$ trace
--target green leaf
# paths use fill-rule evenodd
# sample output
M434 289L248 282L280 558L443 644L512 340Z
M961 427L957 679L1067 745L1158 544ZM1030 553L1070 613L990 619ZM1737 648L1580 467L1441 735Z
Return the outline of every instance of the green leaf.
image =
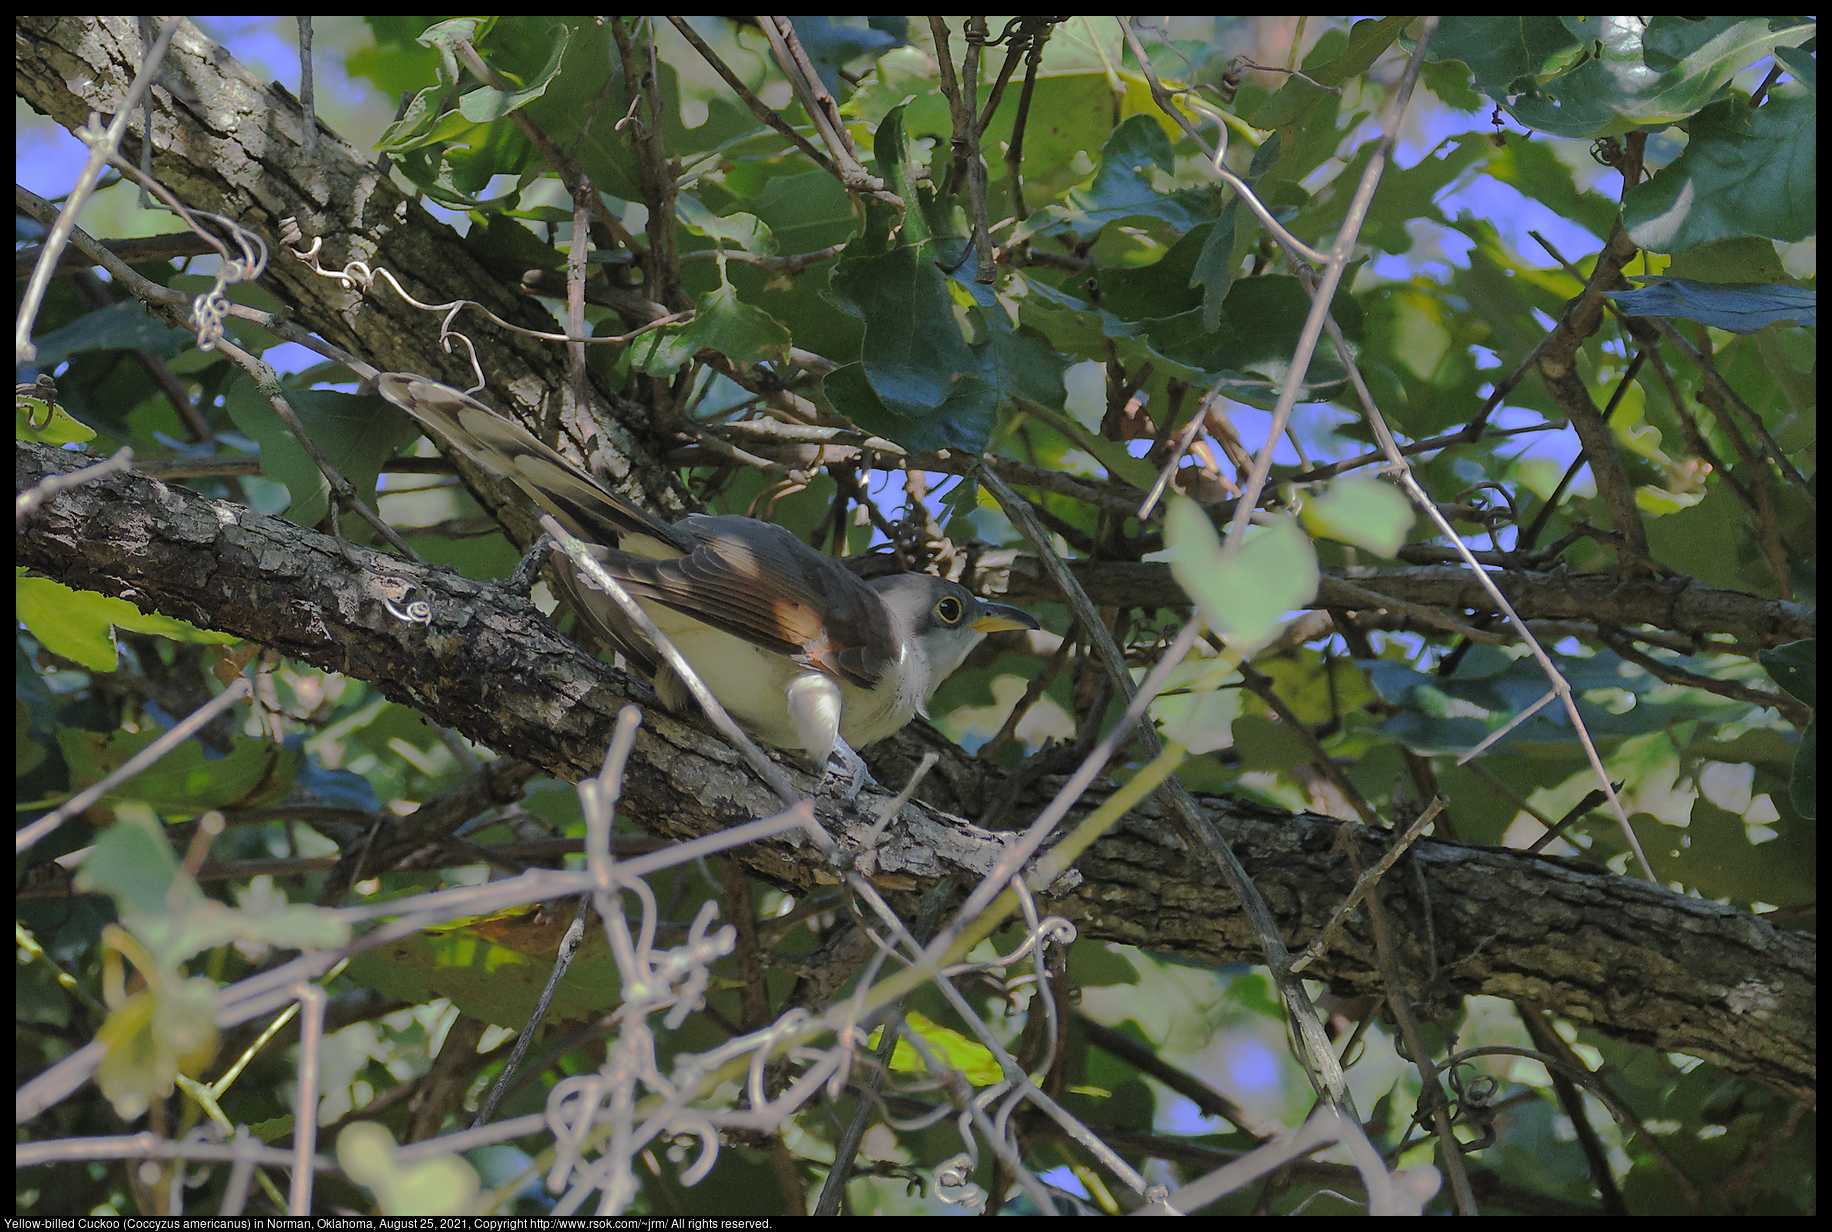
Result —
M1232 746L1235 737L1234 725L1243 713L1242 691L1237 688L1223 688L1161 697L1152 703L1150 711L1165 737L1176 742L1193 754L1201 754Z
M919 204L923 196L920 178L921 167L916 158L911 140L903 122L904 108L899 107L886 116L874 135L874 156L880 172L904 203L901 244L919 248L934 238Z
M1200 189L1161 190L1153 183L1153 169L1173 170L1175 153L1160 123L1149 115L1136 115L1116 127L1102 148L1097 168L1084 186L1072 190L1063 204L1049 208L1018 229L1018 236L1062 232L1084 241L1110 224L1139 219L1162 221L1180 234L1215 216L1215 198Z
M723 216L715 215L693 196L683 193L676 200L676 215L682 226L691 232L717 240L728 241L744 251L774 256L778 251L774 235L766 224L754 214L738 210Z
M1687 127L1690 138L1684 152L1649 181L1630 190L1624 197L1624 220L1635 243L1660 252L1679 252L1720 240L1752 235L1792 242L1816 233L1816 99L1806 88L1791 83L1774 90L1765 105L1751 110L1741 98L1728 98L1693 117Z
M1753 333L1774 322L1791 321L1810 328L1816 324L1816 293L1787 285L1756 286L1713 284L1677 278L1644 279L1649 284L1638 290L1609 292L1610 297L1628 313L1643 316L1674 317L1696 321L1734 333Z
M1023 140L1025 195L1032 204L1058 198L1086 179L1086 169L1114 130L1114 92L1106 72L1094 71L1040 76L1036 83ZM984 135L985 149L996 153L1013 139L1019 89L1008 89ZM944 104L941 123L916 131L946 134L951 130ZM921 87L923 95L938 94L926 78ZM1037 124L1038 117L1047 117L1047 123Z
M763 361L786 361L790 343L790 334L781 324L766 313L741 301L732 287L728 284L700 298L692 325L703 340L702 345L712 348L738 363L748 364Z
M1190 284L1201 289L1204 327L1212 331L1218 328L1225 310L1225 299L1230 290L1238 265L1238 221L1241 211L1239 197L1231 195L1215 225L1207 230L1199 253L1189 275ZM1200 227L1189 233L1194 235L1205 230Z
M1412 249L1420 219L1448 223L1437 204L1451 184L1495 151L1484 133L1467 133L1445 139L1411 167L1393 167L1383 177L1358 236L1358 242L1388 253L1406 253ZM1326 244L1333 242L1355 194L1338 190L1297 224L1302 237ZM1369 139L1358 148L1336 180L1339 185L1356 185L1381 142Z
M859 361L828 375L822 387L835 409L862 427L915 449L965 449L977 453L989 437L1001 398L1013 394L1062 399L1049 388L1048 347L1039 348L1037 336L1015 335L989 290L962 283L962 299L983 300L980 321L989 339L975 348L966 342L956 310L971 318L973 310L958 302L937 260L929 225L917 203L919 190L900 108L888 114L876 137L880 173L903 193L906 202L901 231L893 240L883 211L871 210L866 235L848 245L832 277L832 300L864 321L865 331Z
M95 671L114 671L119 656L113 632L115 628L156 634L177 641L204 644L227 644L240 640L233 635L199 629L183 621L141 611L128 600L74 589L49 579L28 577L23 568L16 570L16 617L47 650Z
M144 946L148 957L163 970L172 970L197 954L233 943L311 949L335 947L348 941L351 926L334 911L307 904L291 904L270 878L261 877L237 893L237 908L204 895L193 880L181 874L174 851L151 805L142 798L117 803L114 824L107 828L79 870L75 881L80 890L105 894L113 900L122 922Z
M1142 342L1156 364L1170 365L1179 379L1212 381L1223 375L1241 376L1256 370L1275 375L1283 372L1301 333L1311 302L1298 279L1284 274L1235 279L1227 287L1220 320L1211 324L1209 304L1142 320L1129 320L1034 278L1025 280L1027 314L1049 325L1056 337L1081 338L1083 328L1107 339L1134 338ZM1127 310L1148 311L1154 301L1171 310L1194 300L1193 291L1169 292L1177 273L1154 278L1144 275L1145 266L1137 280L1119 283ZM1359 300L1339 294L1330 310L1347 338L1359 343L1365 329ZM1312 387L1344 380L1344 372L1332 349L1325 346L1314 355L1307 380Z
M42 370L49 371L72 356L89 351L138 350L161 356L172 356L195 342L194 334L150 317L136 302L126 301L95 310L56 330L34 338L36 353L33 363Z
M1787 46L1775 48L1775 58L1807 89L1816 93L1816 59L1814 51L1798 47Z
M1314 759L1310 748L1299 734L1286 725L1259 714L1242 714L1233 724L1232 740L1242 771L1263 771L1288 772L1295 766L1308 764Z
M1712 586L1728 590L1748 589L1741 569L1746 553L1754 550L1743 508L1727 484L1709 483L1701 500L1672 514L1647 519L1647 535L1651 554L1664 565Z
M376 142L376 149L389 152L404 152L447 140L471 126L462 116L442 112L444 101L466 76L458 61L456 46L461 41L475 43L489 27L491 18L463 18L439 23L426 29L415 41L438 55L435 81L419 91L402 112L401 118L393 123Z
M351 1180L373 1192L380 1213L390 1216L470 1216L482 1184L477 1172L466 1160L449 1153L416 1158L410 1162L399 1159L397 1144L386 1128L373 1122L363 1121L346 1126L337 1139L337 1160Z
M1702 796L1694 799L1685 827L1636 825L1651 863L1661 878L1681 881L1714 898L1727 898L1742 902L1765 901L1776 889L1776 873L1764 867L1763 853L1752 842L1743 817L1722 808ZM1640 813L1636 819L1644 823L1651 819Z
M236 736L227 755L213 755L195 739L180 744L149 767L111 789L103 799L110 801L148 801L164 812L193 817L213 808L250 807L273 800L290 790L304 759L304 752L259 739ZM165 734L160 731L94 733L75 728L59 728L57 735L75 789L99 781Z
M1300 517L1304 527L1312 534L1363 547L1385 557L1393 557L1404 543L1416 517L1411 504L1389 484L1370 478L1347 476L1332 480L1322 495L1305 499Z
M548 62L526 86L513 90L502 90L486 87L470 91L459 100L459 111L474 124L487 124L502 118L541 97L559 71L571 34L565 25L556 24L549 29L554 36Z
M796 174L779 174L767 180L755 195L744 200L747 209L770 228L781 253L807 252L845 242L859 232L859 219L848 194L832 175L822 170L812 170Z
M1665 276L1669 278L1683 278L1702 283L1744 285L1766 283L1793 286L1773 242L1759 237L1745 236L1696 247L1672 257L1666 265Z
M1470 70L1475 87L1495 99L1521 92L1571 67L1579 57L1577 40L1555 14L1500 15L1473 13L1444 16L1432 37L1427 55L1431 62L1462 61Z
M1250 653L1270 643L1283 626L1286 612L1305 607L1317 594L1319 572L1314 546L1292 520L1278 517L1268 526L1251 526L1240 549L1225 561L1215 529L1196 502L1180 495L1171 501L1166 514L1165 535L1174 577L1197 604L1206 623L1242 653Z
M1071 946L1068 956L1068 972L1071 982L1078 987L1138 986L1142 981L1138 970L1117 943L1085 942Z
M979 366L962 335L944 274L922 250L904 244L878 255L853 259L843 256L833 280L834 292L866 321L861 361L871 388L893 415L922 421L949 399L958 383L976 371Z
M1263 102L1252 111L1248 121L1254 127L1268 130L1287 129L1301 124L1322 123L1327 117L1312 112L1334 108L1338 97L1329 90L1302 77L1290 76ZM1334 123L1323 124L1333 131Z
M477 46L496 24L495 18L457 18L430 25L415 41L439 54L436 83L421 90L394 124L379 138L376 148L398 153L457 140L479 127L487 126L543 97L560 72L572 33L567 25L556 23L547 28L548 46L546 64L527 81L511 89L479 87L462 94L454 111L440 111L453 89L472 78L461 66L458 52L461 45ZM496 66L505 77L513 76Z
M374 395L355 395L329 390L288 390L286 396L294 412L329 461L350 484L358 496L373 502L381 465L420 436L410 419ZM329 509L329 483L253 380L238 376L225 394L225 408L237 427L260 444L263 475L285 484L292 498L287 515L301 525L315 525Z
M1281 372L1289 361L1310 311L1311 300L1298 278L1281 274L1235 280L1224 306L1236 340L1226 353L1226 364L1237 371L1274 365ZM1364 334L1361 307L1352 296L1339 294L1330 305L1330 313L1350 342L1359 342ZM1313 385L1341 379L1344 373L1330 346L1319 346L1311 364L1307 380Z
M464 1013L494 1022L525 1020L540 1000L565 925L553 926L532 911L517 909L494 917L467 920L404 937L353 956L349 971L350 979L404 1000L419 1001L446 996ZM584 1020L617 1004L622 988L616 965L601 935L584 943L576 955L573 975L554 992L551 1012L563 1019Z
M134 801L117 810L115 824L106 828L76 874L75 882L78 890L108 895L121 915L153 917L166 910L174 881L181 874L177 856L152 811L144 802Z
M1759 651L1758 658L1773 680L1783 689L1809 707L1816 707L1816 640L1790 642L1770 650Z
M1601 192L1580 187L1570 166L1558 155L1557 143L1510 136L1501 149L1488 144L1484 134L1487 174L1571 222L1581 225L1599 240L1607 236L1618 212L1617 201Z
M1098 285L1101 309L1123 320L1135 321L1173 316L1202 305L1204 296L1195 282L1196 269L1218 228L1216 223L1203 223L1189 231L1152 263L1134 266L1098 267L1094 277ZM1224 239L1230 250L1233 237L1231 231Z
M1027 405L1057 408L1063 406L1066 396L1063 378L1066 367L1065 359L1053 348L1047 335L1029 326L1012 326L1000 307L987 313L993 324L988 342L983 347L986 368L993 387L1001 397L1023 399Z
M1554 136L1594 138L1679 122L1707 107L1735 74L1781 47L1797 46L1814 37L1816 26L1811 22L1774 27L1783 20L1725 16L1573 17L1465 14L1446 17L1431 40L1431 60L1463 59L1480 89L1526 126Z
M908 1011L901 1030L918 1035L937 1057L976 1086L987 1086L1003 1080L1003 1070L994 1056L981 1044L951 1029L939 1025L916 1011ZM900 1073L927 1074L931 1071L923 1058L907 1040L899 1037L891 1062L891 1068ZM874 1033L868 1047L876 1049L881 1030Z
M1789 785L1789 799L1795 811L1803 818L1816 819L1816 718L1808 726L1801 739L1798 754L1790 772Z
M1114 477L1126 481L1142 493L1150 490L1156 482L1158 471L1145 460L1131 455L1122 443L1113 441L1085 427L1071 415L1046 407L1042 408L1031 406L1027 410L1091 455Z
M33 394L21 394L16 397L16 441L26 441L55 446L84 443L95 438L96 433L86 425L72 417L58 404Z
M96 1083L124 1120L136 1120L153 1100L171 1095L178 1073L195 1076L214 1058L219 1037L214 1022L219 988L206 977L183 978L171 971L111 1008L95 1039L105 1050L96 1068Z
M431 24L424 14L381 14L364 17L374 45L351 50L346 65L352 77L366 78L385 96L396 99L422 86L428 77L437 71L438 53L417 40Z
M1333 86L1340 85L1349 78L1366 72L1395 41L1405 26L1413 19L1409 16L1401 15L1355 21L1348 33L1346 44L1339 53L1334 52L1334 40L1329 52L1324 52L1322 40L1306 57L1303 68L1306 75L1325 85Z
M905 42L902 31L887 30L877 23L886 19L875 18L871 27L841 25L827 17L802 15L790 19L799 40L817 74L835 99L843 98L848 89L840 75L840 71L863 55L880 56ZM907 19L890 19L892 24L906 24Z
M703 348L710 348L743 365L765 360L786 360L791 336L782 324L760 310L742 302L729 284L722 283L720 287L700 297L692 320L684 324L649 331L632 342L629 354L633 368L654 376L670 376Z
M1774 649L1759 652L1758 658L1771 677L1780 687L1806 705L1816 709L1816 640L1789 643ZM1816 716L1802 735L1791 766L1789 780L1789 796L1794 810L1806 819L1816 818Z

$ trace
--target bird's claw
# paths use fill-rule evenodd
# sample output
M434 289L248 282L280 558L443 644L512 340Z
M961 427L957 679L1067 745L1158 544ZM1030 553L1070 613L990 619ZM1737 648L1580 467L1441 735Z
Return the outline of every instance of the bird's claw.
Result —
M860 755L842 740L837 742L824 769L823 788L827 786L829 781L844 780L843 798L850 802L856 799L866 782L876 785Z

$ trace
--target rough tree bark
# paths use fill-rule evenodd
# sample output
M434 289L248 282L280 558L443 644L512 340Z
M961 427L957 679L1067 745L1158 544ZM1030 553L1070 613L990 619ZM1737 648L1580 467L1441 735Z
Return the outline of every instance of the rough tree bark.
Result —
M60 580L267 644L289 656L372 682L387 695L495 749L572 782L598 771L612 718L628 700L645 700L640 684L583 654L523 600L495 588L336 543L323 535L131 473L61 493L19 525L19 561ZM1383 904L1394 920L1408 987L1427 1004L1477 992L1537 1005L1631 1042L1702 1057L1815 1102L1816 941L1757 917L1566 860L1422 840L1383 883ZM1091 935L1211 963L1263 961L1263 952L1226 887L1195 866L1154 802L1146 802L1092 848L1046 896L1046 905ZM1372 861L1381 837L1320 816L1283 814L1224 798L1202 802L1250 871L1294 949L1312 940L1356 881L1350 840ZM779 803L720 740L650 708L631 761L623 807L655 832L684 839L777 811ZM939 876L982 877L1003 850L1003 837L917 801L869 849L863 838L873 819L826 796L817 811L844 849L901 907ZM833 876L823 856L780 842L741 853L751 871L799 891ZM1345 992L1380 990L1365 938L1357 948L1339 946L1311 972ZM93 459L27 444L15 457L18 491ZM952 761L937 778L959 801L980 795L983 767L943 744ZM431 605L430 624L405 624L383 604L404 582ZM907 765L924 742L921 731L895 736L884 772Z

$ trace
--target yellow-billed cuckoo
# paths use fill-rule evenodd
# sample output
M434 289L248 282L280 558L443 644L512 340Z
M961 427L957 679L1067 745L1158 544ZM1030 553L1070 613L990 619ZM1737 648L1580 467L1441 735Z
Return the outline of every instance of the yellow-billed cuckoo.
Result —
M456 389L417 376L387 372L377 379L378 390L433 436L516 486L578 538L639 602L730 714L765 742L805 752L818 770L836 753L858 786L864 768L854 751L902 729L988 632L1039 627L1035 619L1015 607L983 601L955 582L911 572L866 582L778 525L743 516L693 514L668 524L614 492L516 424ZM678 711L688 698L684 686L634 632L610 599L570 567L563 556L557 559L570 601L590 625L652 678L664 704Z

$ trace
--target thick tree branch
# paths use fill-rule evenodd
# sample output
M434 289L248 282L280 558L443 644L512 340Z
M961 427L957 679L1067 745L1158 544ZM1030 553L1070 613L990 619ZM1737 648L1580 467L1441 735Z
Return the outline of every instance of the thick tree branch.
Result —
M1624 580L1611 574L1519 571L1493 573L1495 584L1525 620L1579 620L1632 628L1645 625L1694 637L1729 636L1749 651L1816 637L1816 606L1717 589L1685 578ZM1480 585L1461 566L1395 566L1324 570L1312 608L1368 610L1362 591L1374 591L1402 602L1446 609L1458 613L1493 613L1493 607ZM1179 608L1189 600L1163 562L1069 561L1071 571L1098 607ZM978 579L988 595L1021 605L1061 601L1034 558L1008 550L993 550L978 558Z
M189 206L225 215L264 236L274 251L261 284L292 306L303 325L382 370L413 371L465 388L474 382L462 345L448 353L439 346L440 317L413 308L380 283L367 294L315 273L280 246L281 219L296 217L307 239L323 238L322 262L331 269L356 260L388 270L423 303L474 300L518 327L551 331L559 328L539 302L488 271L454 229L438 221L338 134L321 125L311 153L304 146L305 115L287 90L257 81L220 47L187 22L175 36L154 90L153 174ZM16 22L16 92L20 98L74 132L94 112L110 115L143 54L134 17L27 16ZM501 329L476 312L464 312L453 324L474 342L490 387L491 404L539 430L548 401L559 397L566 381L565 349ZM594 436L605 471L659 508L675 503L666 470L652 459L648 410L600 384L593 393L601 413L595 421L562 414L563 448L582 458ZM507 489L461 465L474 490L492 511L515 508ZM143 135L136 115L121 153L137 159ZM531 521L512 514L504 522L529 543Z
M384 693L492 747L573 781L596 770L616 710L641 686L585 656L522 599L484 585L338 544L326 537L135 474L120 474L59 494L22 522L16 542L20 561L72 585L130 598L140 606L259 640L291 656L374 682ZM1524 1001L1650 1047L1696 1055L1809 1100L1815 1099L1816 942L1758 917L1577 864L1501 850L1422 841L1392 875L1384 891L1409 989L1429 1007L1472 992ZM1049 907L1075 921L1083 933L1211 963L1257 960L1261 948L1225 888L1209 881L1150 803L1097 843L1049 897ZM776 801L717 739L651 710L627 774L624 808L657 834L687 838L774 811ZM1307 943L1354 884L1355 870L1335 842L1341 822L1204 799L1295 946ZM823 798L821 818L877 885L896 897L914 894L942 875L982 876L1005 847L1002 838L935 809L913 804L870 851L860 840L871 819ZM801 890L834 874L811 849L779 844L745 853L751 870ZM1375 991L1380 977L1361 956L1366 948L1340 947L1307 972L1345 989ZM19 490L93 460L83 455L23 444L15 457ZM985 789L977 768L957 750L934 780L968 799ZM388 611L403 584L431 606L430 624L406 624ZM906 730L875 763L884 774L922 743L921 733Z
M288 92L257 81L188 24L179 31L154 94L162 107L155 121L155 173L193 206L221 212L276 237L280 217L295 216L340 259L390 267L422 299L477 299L508 321L554 330L546 312L482 266L457 234L433 218L326 128L309 160L303 152L303 114ZM1498 586L1527 620L1587 620L1629 629L1646 625L1691 636L1729 636L1748 651L1817 636L1814 608L1675 580L1621 579L1604 575L1517 572L1497 576ZM133 19L21 16L16 23L16 87L22 99L71 128L82 125L92 110L105 114L139 62L140 40ZM302 323L385 369L409 370L468 385L468 365L439 351L435 319L410 309L389 292L355 295L278 251L263 282L294 306ZM566 384L562 349L504 332L473 316L458 322L478 344L496 408L539 429L544 407ZM597 436L597 456L611 475L635 483L656 508L672 505L667 479L655 461L646 409L600 387L595 400L616 417L587 423L562 418L562 449L585 457L584 443ZM1488 612L1482 591L1461 568L1355 570L1346 580L1401 601L1475 613ZM1164 565L1082 561L1074 572L1097 606L1178 607L1186 600ZM468 485L523 545L533 539L532 522L503 485L460 461ZM988 554L990 592L1020 604L1059 599L1031 561L1014 560L1001 590L997 554ZM1317 607L1364 609L1362 595L1336 592L1326 572ZM138 154L137 120L124 153Z

